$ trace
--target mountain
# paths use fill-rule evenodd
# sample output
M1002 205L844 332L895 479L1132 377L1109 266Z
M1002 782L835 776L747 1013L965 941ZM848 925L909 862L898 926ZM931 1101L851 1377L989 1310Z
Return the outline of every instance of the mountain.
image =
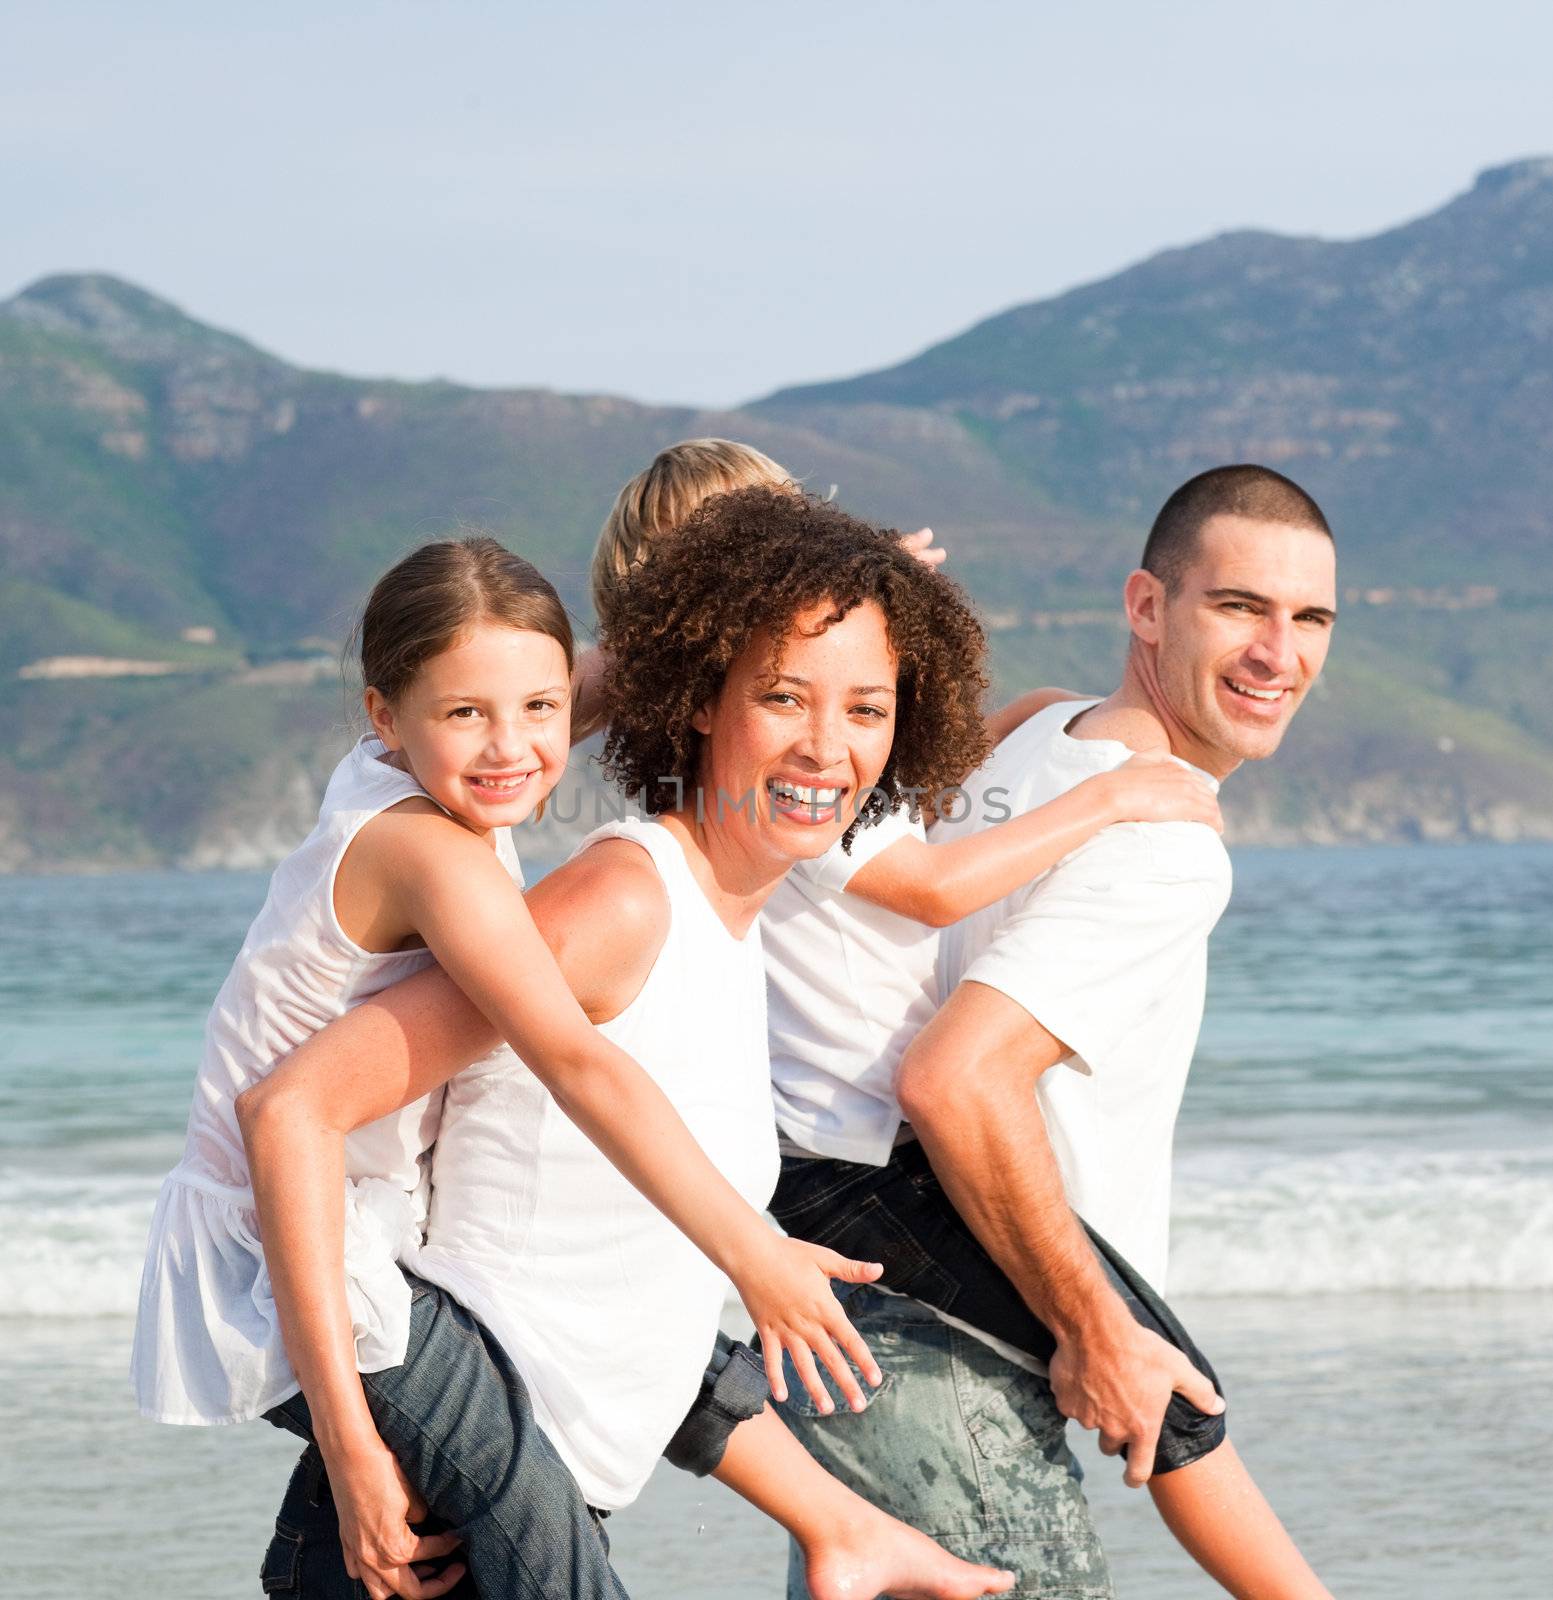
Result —
M1191 471L1227 459L1261 459L1292 473L1323 501L1338 533L1345 608L1329 673L1279 761L1236 776L1227 801L1242 839L1553 836L1553 700L1541 693L1553 656L1553 159L1497 167L1436 213L1372 238L1344 243L1241 232L1163 254L1099 283L1003 313L887 371L779 392L733 413L641 405L619 398L356 379L297 369L127 283L98 274L46 278L0 306L0 844L0 869L267 862L305 828L348 721L334 657L371 579L406 548L464 522L483 525L534 558L582 613L590 546L616 487L667 441L707 432L746 438L861 513L898 527L931 523L951 547L955 571L985 604L1003 683L1104 684L1121 657L1113 600L1157 502Z
M821 427L828 416L867 412L952 418L1054 510L1085 522L1112 520L1133 536L1173 486L1194 471L1225 460L1258 460L1286 471L1314 491L1341 533L1346 573L1360 584L1488 583L1553 594L1546 564L1553 471L1553 157L1493 168L1442 210L1373 238L1343 243L1243 231L1161 254L1110 279L998 315L896 367L844 381L785 390L760 403L761 414Z

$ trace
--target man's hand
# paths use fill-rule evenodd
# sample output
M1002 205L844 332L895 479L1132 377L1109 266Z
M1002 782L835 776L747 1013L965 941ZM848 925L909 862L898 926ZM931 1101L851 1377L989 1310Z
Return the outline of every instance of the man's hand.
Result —
M1145 1484L1151 1475L1161 1424L1172 1394L1178 1392L1205 1413L1215 1416L1225 1408L1211 1381L1191 1364L1185 1354L1123 1314L1103 1320L1082 1336L1060 1341L1048 1368L1057 1408L1086 1429L1099 1431L1101 1451L1109 1456L1128 1450L1125 1482L1134 1488Z
M327 1466L339 1519L341 1544L348 1575L361 1581L372 1600L435 1600L453 1588L465 1574L465 1563L459 1562L430 1578L417 1571L417 1565L451 1554L461 1542L453 1533L417 1535L409 1524L426 1518L427 1506L405 1477L394 1455L379 1441Z

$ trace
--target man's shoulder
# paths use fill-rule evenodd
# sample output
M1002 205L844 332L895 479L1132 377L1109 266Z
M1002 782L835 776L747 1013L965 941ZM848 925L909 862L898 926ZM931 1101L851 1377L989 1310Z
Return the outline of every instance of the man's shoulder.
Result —
M1198 905L1206 905L1215 919L1228 899L1231 883L1230 859L1218 834L1205 824L1181 822L1112 824L1098 832L1031 885L1023 901L1082 890L1091 895L1103 893L1120 901L1157 901L1172 890L1182 890L1182 917L1196 920Z
M965 823L976 830L1042 805L1096 773L1127 759L1125 750L1113 755L1106 744L1076 741L1065 732L1071 721L1097 701L1066 701L1053 704L1012 731L961 785L970 803Z

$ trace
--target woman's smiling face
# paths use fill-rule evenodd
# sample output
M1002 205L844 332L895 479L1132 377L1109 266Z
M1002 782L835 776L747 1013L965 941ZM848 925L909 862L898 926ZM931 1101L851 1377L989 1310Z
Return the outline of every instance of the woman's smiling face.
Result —
M796 615L779 660L773 660L770 634L759 633L731 666L716 701L696 714L692 725L705 736L699 775L707 821L737 832L743 845L785 864L822 855L856 818L858 805L879 780L889 756L895 732L898 664L881 607L867 600L834 622L834 606L827 600Z

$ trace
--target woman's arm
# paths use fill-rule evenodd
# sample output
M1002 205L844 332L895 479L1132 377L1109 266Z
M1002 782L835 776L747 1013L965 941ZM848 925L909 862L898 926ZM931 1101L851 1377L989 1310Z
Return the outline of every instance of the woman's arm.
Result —
M449 1591L464 1573L460 1562L432 1580L418 1577L412 1565L450 1552L460 1543L453 1535L418 1536L409 1525L426 1517L426 1507L379 1436L356 1369L354 1335L343 1279L345 1165L343 1128L310 1143L300 1135L295 1106L283 1095L259 1095L260 1085L238 1096L237 1113L247 1150L261 1232L284 1344L309 1406L314 1436L323 1457L339 1515L342 1552L349 1576L360 1580L373 1600L399 1595L411 1600L430 1600Z
M901 838L859 869L846 884L848 892L932 927L944 927L1007 896L1080 846L1102 828L1116 822L1196 821L1222 831L1222 820L1212 787L1198 774L1166 755L1141 753L1114 770L1095 775L1042 806L971 835L940 842Z

